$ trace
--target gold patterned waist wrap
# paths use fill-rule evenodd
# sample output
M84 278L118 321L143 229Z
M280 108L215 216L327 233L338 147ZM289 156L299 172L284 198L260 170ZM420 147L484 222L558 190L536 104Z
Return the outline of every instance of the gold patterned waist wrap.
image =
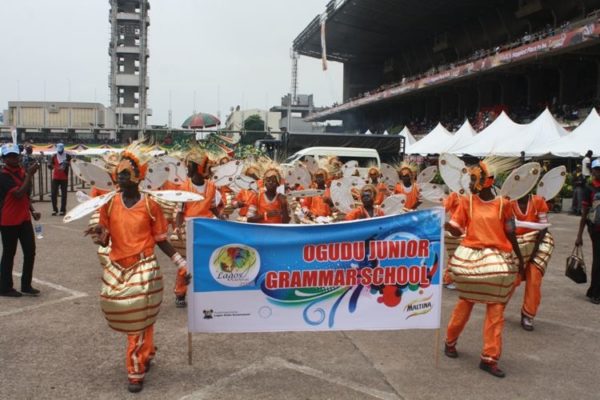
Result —
M182 255L182 257L186 258L187 247L186 228L185 224L180 227L177 227L169 237L169 241L178 253Z
M532 254L538 237L538 231L534 231L526 234L517 236L517 241L525 263L531 263L543 273L544 275L548 265L554 248L554 240L552 235L547 231L534 255Z
M100 299L102 310L110 327L118 332L133 333L140 332L155 322L161 306L163 291L162 273L155 256L151 255L141 256L137 262L126 268L113 261L104 266Z
M465 235L458 236L454 236L452 235L447 231L445 231L444 239L444 243L445 249L448 259L450 259L462 241L464 239Z
M461 298L474 302L489 303L506 303L510 298L518 272L518 266L513 260L512 253L502 252L495 248L474 249L460 245L448 263L449 270Z

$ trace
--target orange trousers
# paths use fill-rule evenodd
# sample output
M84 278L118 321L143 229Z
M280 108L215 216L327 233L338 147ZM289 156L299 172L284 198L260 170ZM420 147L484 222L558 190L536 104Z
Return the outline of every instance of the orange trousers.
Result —
M130 382L139 382L143 381L147 366L154 357L156 350L153 337L153 324L137 334L127 334L126 366L128 374L128 378Z
M481 355L481 360L489 364L494 364L498 362L502 351L502 334L504 323L504 314L505 304L497 303L486 304L486 312L483 331L483 347ZM451 316L447 329L446 344L450 346L455 346L461 333L468 322L471 312L475 303L464 299L459 298Z
M187 287L188 285L186 281L186 276L188 273L187 269L183 267L179 267L177 271L177 275L176 276L174 292L177 297L185 297L187 292Z
M526 276L524 296L521 312L524 315L533 319L536 315L541 301L541 288L543 276L541 270L531 263L528 263L525 269L525 278ZM515 282L515 288L519 286L522 280L520 274Z

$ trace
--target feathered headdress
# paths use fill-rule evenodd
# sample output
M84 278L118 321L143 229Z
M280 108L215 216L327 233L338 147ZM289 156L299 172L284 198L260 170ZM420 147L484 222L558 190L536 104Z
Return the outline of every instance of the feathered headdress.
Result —
M323 176L326 182L329 178L329 172L324 168L319 168L315 171L314 176L315 178L319 175Z
M262 179L265 180L269 177L276 177L278 185L282 183L282 174L281 170L280 165L276 162L267 158L268 159L264 159L262 164L263 170Z
M253 175L257 177L261 177L263 173L261 164L257 162L246 162L244 167L243 174L247 176Z
M204 149L198 146L191 146L187 153L185 155L185 159L186 163L191 162L195 163L197 166L197 172L201 175L205 175L208 173L210 165L210 158L208 152Z
M318 163L320 168L326 170L328 174L328 176L334 179L340 175L341 175L341 170L342 164L336 156L329 156L318 159Z
M416 178L417 170L418 172L418 167L415 163L409 162L403 162L401 163L396 165L396 169L400 177L407 175L410 175L413 180Z
M494 184L495 177L500 174L516 168L520 163L519 158L504 157L496 156L490 156L481 161L480 161L478 165L472 166L469 170L470 174L476 176L476 182L475 187L479 190L490 187ZM482 182L483 177L483 184Z
M122 171L127 170L131 170L131 181L139 183L141 181L145 178L148 168L149 161L153 158L150 152L151 148L140 141L134 141L121 152L115 169L113 178L116 180L116 175Z

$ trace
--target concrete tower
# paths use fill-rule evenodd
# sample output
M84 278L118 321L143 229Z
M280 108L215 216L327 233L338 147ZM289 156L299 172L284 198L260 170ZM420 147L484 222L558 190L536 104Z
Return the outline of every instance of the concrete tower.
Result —
M150 5L148 0L109 0L110 6L111 40L109 46L109 53L111 60L109 83L111 99L111 108L115 116L115 127L128 136L132 136L136 130L140 137L146 127L147 117L151 115L151 111L147 106L147 93L149 85L147 62L149 57L148 42L148 28L150 24L148 13Z

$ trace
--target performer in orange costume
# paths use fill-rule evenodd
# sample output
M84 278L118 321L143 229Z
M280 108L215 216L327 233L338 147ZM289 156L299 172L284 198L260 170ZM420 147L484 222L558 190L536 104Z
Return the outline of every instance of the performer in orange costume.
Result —
M188 179L181 185L181 190L199 194L203 196L204 200L196 202L191 202L183 204L182 212L177 213L176 224L180 232L185 235L184 219L197 217L208 218L219 218L218 204L222 198L216 186L212 181L208 179L209 173L209 157L201 151L193 148L188 154L186 158L187 164L187 173ZM186 300L187 286L189 281L188 276L188 272L186 268L179 268L177 272L175 286L174 290L176 307L182 308L187 306Z
M167 239L167 223L158 204L139 192L138 184L145 176L147 166L142 154L136 154L125 150L115 171L121 191L108 203L101 208L99 225L88 229L95 243L105 247L111 240L110 263L105 266L102 279L101 306L110 328L128 334L126 360L130 392L142 391L145 374L156 351L153 340L154 326L162 300L162 275L154 253L155 244L180 267L186 267L185 260L176 252Z
M525 287L524 298L521 310L521 325L525 330L530 331L534 330L533 322L538 310L541 300L541 286L543 277L551 256L554 246L553 238L546 228L538 232L531 229L516 227L517 240L526 263L525 270ZM545 199L536 195L530 195L511 202L516 219L522 221L541 223L547 223L547 213L549 209ZM515 283L515 287L521 283L522 278L520 275Z
M235 208L239 208L239 215L242 217L246 217L248 212L249 205L251 204L252 200L256 194L254 191L247 189L241 189L235 197L231 205ZM245 169L245 175L253 179L258 182L259 180L258 176L259 174L257 167L250 166Z
M314 182L311 186L313 189L324 190L323 195L304 198L302 204L305 215L310 218L331 216L332 212L331 207L333 204L331 200L330 189L326 185L328 178L328 172L324 169L320 168L315 173L314 178Z
M470 316L471 310L476 302L486 303L486 313L484 325L484 341L480 365L481 369L497 377L504 377L505 373L497 365L502 349L502 335L505 305L510 298L518 271L523 270L523 261L514 232L514 221L512 209L508 200L495 196L492 190L494 172L492 168L483 161L479 165L471 168L471 194L467 201L461 202L446 227L453 235L458 236L466 232L465 237L449 262L450 270L459 292L459 298L448 324L445 346L445 354L451 358L457 358L456 343ZM519 260L518 268L514 263L511 250L515 252Z
M357 207L351 211L345 216L345 220L349 221L350 220L366 219L374 217L382 216L384 215L383 211L374 205L374 201L376 192L376 188L372 184L367 184L361 188L360 192L360 196L362 204L361 206Z
M263 177L264 189L261 189L258 195L254 197L247 214L248 222L261 223L287 224L290 220L288 205L286 197L283 194L277 193L277 189L281 182L281 176L278 170L274 168L268 168Z
M383 182L379 182L379 178L381 177L381 173L377 167L372 167L368 169L368 174L370 181L369 183L376 187L376 193L375 197L374 204L378 206L382 204L386 197L388 196L389 192L387 185Z
M417 172L407 165L402 165L398 171L401 182L396 184L394 192L396 194L404 194L406 197L406 202L404 207L409 210L414 210L421 204L419 187L415 181L415 173Z

